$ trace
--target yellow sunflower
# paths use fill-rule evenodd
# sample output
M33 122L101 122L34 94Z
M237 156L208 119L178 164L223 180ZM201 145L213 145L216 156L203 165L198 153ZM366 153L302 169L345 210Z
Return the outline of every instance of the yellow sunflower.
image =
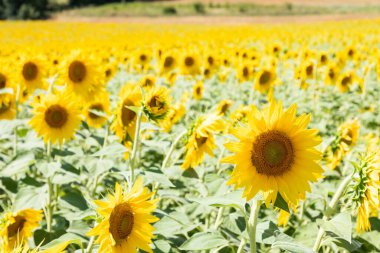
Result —
M11 72L5 65L5 63L0 61L0 65L2 65L0 68L0 91L5 91L2 89L9 89L9 92L0 93L0 105L4 104L8 104L12 99L12 97L15 97L16 89L14 81L12 77Z
M159 86L161 87L156 87L156 88L149 91L146 95L144 99L143 106L143 110L146 116L151 120L156 121L164 119L170 108L170 103L169 90L164 86Z
M204 83L201 81L199 81L195 83L193 87L193 98L197 100L200 100L202 97L204 89Z
M108 116L110 111L110 107L109 94L106 92L102 92L98 94L92 100L87 102L84 108L83 113L85 115L87 124L92 127L99 128L103 126L107 121Z
M194 168L200 164L203 161L205 153L213 157L213 152L212 150L216 148L214 133L224 130L224 124L221 118L222 116L215 113L198 118L195 124L190 130L188 134L188 138L186 146L186 152L182 166L183 169Z
M66 83L69 91L73 93L76 96L85 100L91 98L93 94L103 89L104 89L104 77L101 72L96 61L94 59L83 52L79 51L74 51L64 61L60 69L60 77L64 83Z
M1 102L0 105L0 120L4 120L3 119L7 120L11 120L15 118L16 116L16 103L13 98L7 102Z
M42 218L42 210L25 209L17 212L13 212L5 213L1 220L0 227L1 247L10 251L14 248L19 245L23 245L27 243L27 239L32 236L32 231L38 227L40 222Z
M325 84L328 85L335 85L337 81L339 73L339 70L336 64L331 63L327 65L325 76Z
M182 102L180 102L171 107L167 115L163 121L162 120L161 125L165 132L169 132L174 124L175 124L182 118L186 111L185 107Z
M64 92L65 93L54 94L50 94L42 96L40 102L33 104L33 116L29 123L36 132L38 136L43 136L43 138L46 143L50 141L54 144L57 142L62 143L74 137L75 130L79 128L81 121L81 114L79 109L77 108L76 103L68 93Z
M272 86L274 83L276 79L276 74L274 70L267 68L260 70L255 80L254 87L257 90L263 93L268 91Z
M119 101L115 113L115 119L111 126L111 128L120 139L122 142L129 136L130 140L134 138L135 129L137 116L135 112L127 107L136 106L141 106L142 96L140 86L132 83L130 83L123 86L120 92L119 97Z
M225 115L232 105L233 105L234 101L227 99L223 99L225 100L221 100L218 104L216 109L216 113L220 115Z
M178 55L174 54L165 53L161 58L159 62L159 73L162 75L168 73L176 68L178 64L177 56Z
M339 91L341 91L343 93L348 92L350 87L352 84L354 80L354 76L353 72L348 72L346 73L342 73L344 74L340 75L337 83Z
M228 184L235 184L235 188L244 188L243 196L248 200L252 199L260 190L263 194L267 207L270 203L274 203L279 193L287 203L296 205L299 199L305 197L306 191L310 191L310 187L309 182L313 182L320 178L323 171L321 167L318 163L321 157L321 153L314 148L322 142L318 135L318 131L314 129L306 129L310 119L310 115L302 115L296 118L296 104L284 111L281 104L273 100L270 105L261 111L257 110L248 116L248 125L237 127L232 130L232 134L240 140L237 142L225 143L225 147L236 154L223 158L223 162L233 163L235 166Z
M155 76L151 75L147 75L145 76L139 80L139 85L146 91L150 90L151 89L155 86L156 80Z
M22 56L19 64L19 68L18 81L24 89L26 89L28 94L32 94L35 89L47 89L47 84L45 79L48 78L47 74L47 70L45 61L40 57L32 57L28 56Z
M140 176L136 181L132 188L128 191L116 183L114 195L108 195L108 201L97 200L95 202L98 206L97 212L102 216L103 220L86 235L92 236L98 236L96 242L100 244L98 253L127 253L137 252L141 249L147 252L152 252L150 245L152 241L154 228L151 224L159 220L151 214L155 210L158 199L150 199L153 194L149 192L148 188L144 188L142 180Z
M184 54L181 60L180 70L182 75L197 75L201 73L200 61L197 55L193 53L188 52Z

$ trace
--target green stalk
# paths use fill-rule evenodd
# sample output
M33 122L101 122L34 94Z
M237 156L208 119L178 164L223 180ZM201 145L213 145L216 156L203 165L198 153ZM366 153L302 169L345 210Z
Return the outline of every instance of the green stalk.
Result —
M15 118L17 121L18 115L19 100L20 94L20 85L17 85L16 93L15 106ZM17 146L18 139L17 130L17 124L14 129L13 149L13 156L16 156L17 154L18 149Z
M219 207L219 208L216 220L214 225L214 229L217 230L222 221L223 215L224 207Z
M136 124L134 140L133 145L132 152L130 160L131 178L131 183L133 186L133 182L135 181L135 169L137 165L136 161L137 157L137 152L139 143L140 131L142 115L142 110L140 109L138 113Z
M53 189L53 185L51 181L51 177L49 177L47 178L48 190L48 197L47 210L46 215L47 215L46 219L47 225L47 231L50 232L52 231L52 223L53 211L52 200L54 196ZM52 142L48 141L47 146L47 158L49 164L51 160L51 143Z
M262 200L258 200L254 199L252 204L251 206L251 210L250 215L247 226L247 231L249 236L250 244L250 251L251 253L255 253L257 252L256 247L256 230L258 218L258 214L260 209L261 203L262 205Z
M353 173L348 176L342 181L334 195L329 204L327 210L329 211L335 209L336 206L340 198L341 197L352 178L354 174L355 173ZM321 227L320 226L318 233L313 249L316 252L318 252L321 243L324 235L325 233L324 229ZM329 216L326 212L323 217L323 221L327 221L330 215Z
M246 240L243 236L242 238L236 253L242 253L245 245L246 244Z

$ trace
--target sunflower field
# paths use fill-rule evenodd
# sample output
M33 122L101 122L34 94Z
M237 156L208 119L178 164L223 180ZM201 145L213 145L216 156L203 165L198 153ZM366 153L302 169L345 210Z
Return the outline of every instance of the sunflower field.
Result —
M309 253L314 252L380 252L380 20L366 20L311 24L201 25L49 22L1 22L0 28L0 253L61 253L200 252L204 253L281 252Z

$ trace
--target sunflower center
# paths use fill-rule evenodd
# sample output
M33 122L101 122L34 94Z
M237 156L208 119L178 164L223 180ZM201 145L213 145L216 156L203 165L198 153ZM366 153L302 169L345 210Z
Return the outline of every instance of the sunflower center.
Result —
M349 76L347 76L343 78L341 82L341 83L343 86L347 86L350 82L351 81L351 77Z
M263 85L263 84L267 84L269 81L271 77L271 73L268 71L264 71L261 75L259 81L259 83Z
M112 70L111 69L107 69L105 72L106 77L110 77L112 73Z
M104 110L102 104L98 103L98 104L91 105L89 109L91 110L100 111L102 112ZM100 116L90 111L89 113L89 117L93 119L97 119L101 117Z
M201 87L197 87L196 90L196 94L199 95L201 94Z
M5 88L6 84L6 77L2 74L0 72L0 89Z
M124 126L128 126L129 123L135 118L136 114L136 113L128 108L128 106L132 106L134 105L132 101L128 99L126 99L123 104L121 112L121 117L122 123Z
M32 62L28 62L24 64L22 72L24 79L28 81L32 81L35 80L38 74L38 68L36 64Z
M309 77L310 76L313 74L313 67L314 66L310 65L306 67L306 73Z
M212 66L214 62L214 58L211 56L210 55L207 59L207 60L210 66L211 65Z
M327 61L327 56L326 55L322 55L321 58L321 62L324 63Z
M272 131L265 132L258 136L254 142L253 147L251 153L251 163L255 166L256 170L259 174L264 174L268 176L274 176L281 175L289 170L294 161L295 154L292 142L287 135L279 131L271 130Z
M194 60L192 57L188 56L187 56L184 61L186 66L189 67L193 66L195 61Z
M45 115L45 120L48 125L53 128L60 128L64 126L68 119L68 114L67 110L63 107L59 105L52 105L46 110Z
M204 144L205 144L208 138L206 137L202 137L203 136L199 137L196 137L197 148L198 147L199 148Z
M69 69L69 77L71 81L75 83L79 83L83 81L85 79L87 72L87 71L86 67L84 63L79 61L74 61L70 64Z
M174 58L171 56L167 56L164 61L164 67L167 68L171 67L172 66L174 62Z
M230 106L230 104L227 103L223 104L223 105L220 110L220 113L224 114L229 108Z
M15 222L10 225L7 230L8 230L8 237L12 237L16 235L17 235L18 232L22 230L26 221L26 219L24 217L20 216L17 215L15 218Z
M248 77L249 73L249 71L247 67L245 66L242 71L243 72L243 76L245 77Z
M159 97L157 96L153 96L149 102L149 106L152 108L156 108L160 109L164 107L164 103L160 101Z
M109 220L109 231L112 235L116 243L120 243L122 239L123 240L125 239L131 234L134 224L134 216L131 208L128 203L124 203L117 205L112 211Z
M330 69L328 74L331 80L332 79L335 77L335 73L334 70Z
M139 57L142 62L146 61L147 60L147 56L145 54L141 54Z

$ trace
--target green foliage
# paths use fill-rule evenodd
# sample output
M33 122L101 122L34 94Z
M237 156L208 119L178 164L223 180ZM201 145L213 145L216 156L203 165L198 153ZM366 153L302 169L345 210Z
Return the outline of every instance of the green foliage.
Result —
M5 19L44 19L48 17L48 0L3 0L0 3L0 18Z

